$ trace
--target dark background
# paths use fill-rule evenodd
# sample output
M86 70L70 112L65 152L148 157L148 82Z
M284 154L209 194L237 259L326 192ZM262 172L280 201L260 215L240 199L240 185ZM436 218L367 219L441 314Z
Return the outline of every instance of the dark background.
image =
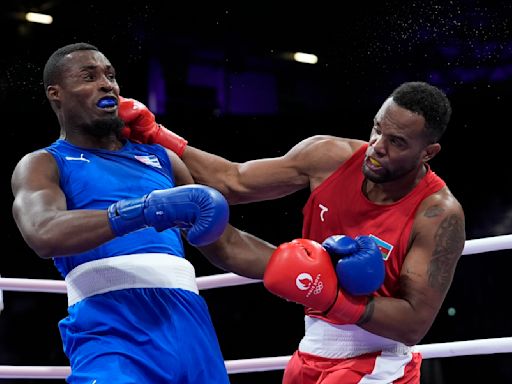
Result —
M444 150L430 163L465 207L468 240L512 233L512 207L509 189L511 143L510 110L512 99L512 7L508 1L456 0L452 1L308 2L246 2L230 3L118 1L9 1L0 3L0 116L2 120L2 219L4 251L0 263L2 277L60 279L51 261L41 260L26 246L11 217L10 175L17 161L26 153L49 144L58 137L58 123L47 102L42 85L42 69L49 54L64 44L83 41L96 45L115 65L123 96L141 100L154 110L160 123L189 139L189 144L237 161L284 154L295 143L316 133L368 139L374 114L391 91L403 81L426 80L444 89L452 101L453 115L450 127L441 142ZM291 355L303 334L303 308L269 295L260 283L243 286L202 291L210 307L225 360ZM431 343L511 336L507 292L511 265L510 250L462 256L451 290L433 326L421 343ZM57 322L67 314L65 295L41 293L4 292L5 309L0 316L0 365L68 365L60 344ZM278 201L231 207L231 223L276 244L301 236L301 210L309 193L303 191ZM422 383L512 383L510 353L424 360ZM282 371L230 375L232 383L280 383ZM52 25L30 24L19 19L19 12L44 11L55 17ZM190 248L188 253L198 276L222 273ZM317 65L299 64L286 59L293 50L314 53L320 58ZM41 382L37 380L4 380L10 383ZM455 308L455 316L448 316L448 308Z

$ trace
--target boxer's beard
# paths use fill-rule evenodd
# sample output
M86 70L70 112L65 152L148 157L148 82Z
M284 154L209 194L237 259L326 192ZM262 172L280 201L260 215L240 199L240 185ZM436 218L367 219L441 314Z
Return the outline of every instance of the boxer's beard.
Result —
M119 138L121 130L125 124L119 117L115 116L114 117L108 118L98 119L90 123L83 123L80 127L84 132L96 138L101 138L110 136L113 132Z

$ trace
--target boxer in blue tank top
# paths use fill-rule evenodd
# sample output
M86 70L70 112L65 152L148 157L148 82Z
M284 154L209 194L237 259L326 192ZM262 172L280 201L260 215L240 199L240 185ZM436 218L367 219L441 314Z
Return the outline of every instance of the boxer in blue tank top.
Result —
M164 383L227 382L224 364L205 301L195 292L184 289L156 288L141 287L122 289L92 296L69 306L69 316L60 322L60 329L64 343L64 349L71 362L72 372L69 382L88 383L95 379L97 383L132 382ZM131 196L141 196L155 190L167 189L175 186L171 165L166 152L162 147L127 142L117 151L77 147L63 140L58 140L46 149L55 159L59 172L59 184L66 197L66 203L69 210L92 209L107 209L108 205ZM130 254L167 254L169 258L184 257L184 252L179 230L174 227L158 233L152 226L113 239L93 249L68 257L54 257L54 263L64 278L79 265L95 260ZM136 180L127 189L126 180ZM108 329L109 335L102 335Z
M70 383L122 384L135 383L229 383L228 376L206 303L198 293L193 266L185 259L181 234L185 236L190 244L200 247L216 242L227 227L229 211L225 198L215 189L194 184L188 170L179 158L159 145L140 144L121 139L122 122L117 116L119 90L112 65L94 46L82 42L60 48L51 55L44 69L44 84L47 96L60 124L61 137L50 146L26 155L17 164L12 179L14 218L27 244L42 258L53 259L56 267L66 281L68 292L69 315L59 323L65 353L70 361L72 373L66 380Z

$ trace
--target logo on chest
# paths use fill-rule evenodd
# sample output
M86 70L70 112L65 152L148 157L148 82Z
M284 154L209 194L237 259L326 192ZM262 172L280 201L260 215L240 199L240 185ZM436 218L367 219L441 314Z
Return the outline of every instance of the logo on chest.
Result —
M135 155L134 158L144 164L147 165L157 168L162 168L162 167L158 159L155 155L151 155L145 156Z
M89 159L85 158L83 152L82 154L81 152L80 157L78 157L66 156L65 159L69 161L81 161L89 163L90 161Z
M394 247L393 245L388 243L374 235L370 234L369 237L370 237L374 240L381 252L383 260L387 260L389 258L392 251Z
M325 220L325 216L324 216L329 210L330 209L322 204L318 204L318 205L320 209L320 219L323 223Z

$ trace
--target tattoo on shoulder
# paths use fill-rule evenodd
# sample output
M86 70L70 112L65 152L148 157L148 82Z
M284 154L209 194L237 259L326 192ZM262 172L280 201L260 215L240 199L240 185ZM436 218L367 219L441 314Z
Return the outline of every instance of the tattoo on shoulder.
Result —
M429 207L428 207L424 213L424 216L428 218L436 217L444 212L444 209L438 205L434 205Z
M435 234L435 248L433 252L432 257L428 270L428 277L430 286L444 293L449 287L453 273L453 268L461 254L461 239L465 238L463 221L459 215L450 215L443 220L439 226Z

